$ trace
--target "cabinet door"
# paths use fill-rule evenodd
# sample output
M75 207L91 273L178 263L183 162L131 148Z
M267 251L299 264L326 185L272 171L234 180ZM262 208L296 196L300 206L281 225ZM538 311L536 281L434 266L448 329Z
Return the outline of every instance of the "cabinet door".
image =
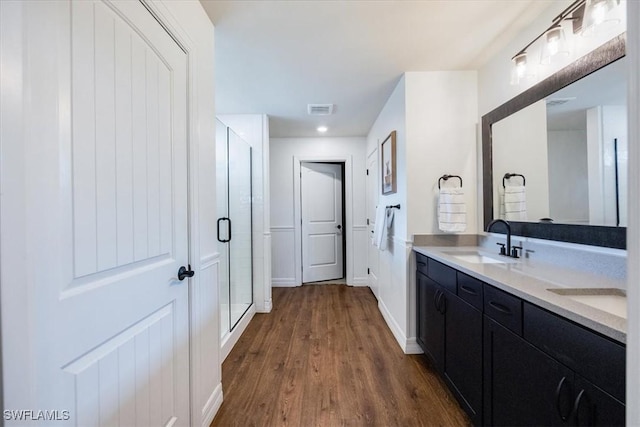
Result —
M573 405L574 417L573 424L577 426L625 426L625 405L597 387L590 382L576 375L574 391L574 401Z
M573 372L557 362L510 331L485 316L484 337L484 404L483 408L485 425L507 426L534 425L563 425L570 421L573 399L572 387Z
M436 369L441 373L444 365L444 316L438 309L438 303L441 302L442 289L438 284L421 273L417 272L418 314L418 338L422 348L425 352L432 360Z
M417 341L421 348L426 352L426 347L427 337L426 339L427 325L426 307L427 305L427 285L426 280L429 280L425 275L418 271L416 273L416 299L417 331L416 338L417 336Z
M483 338L482 313L455 295L445 292L445 356L444 373L445 377L461 404L472 420L475 425L480 425L482 421L482 342Z

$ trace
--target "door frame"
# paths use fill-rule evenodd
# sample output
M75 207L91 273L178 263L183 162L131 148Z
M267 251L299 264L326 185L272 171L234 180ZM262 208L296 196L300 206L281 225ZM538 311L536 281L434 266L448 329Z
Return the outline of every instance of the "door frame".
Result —
M301 169L303 164L324 164L338 166L341 172L340 188L341 194L340 193L341 202L340 217L341 225L346 226L345 211L345 205L346 201L345 192L346 183L345 179L346 169L344 162L311 162L301 161ZM341 251L342 249L342 261L341 278L335 279L326 279L329 280L338 280L346 278L346 244L347 240L344 232L341 232L342 238ZM301 233L302 266L302 282L304 283L304 234ZM301 183L301 199L300 203L301 211L301 228L305 219L302 216L302 203L303 195L302 180ZM309 284L313 282L305 282Z
M200 163L199 142L213 132L215 125L202 127L199 109L206 110L207 105L198 102L199 83L209 78L198 64L198 44L182 24L178 9L161 1L139 0L144 6L164 28L185 53L187 62L187 101L186 122L187 126L188 258L193 270L199 273L206 265L217 262L218 253L207 256L207 260L201 260L200 254L199 191L199 167ZM32 289L8 274L5 267L0 282L3 309L13 306L22 308L18 310L3 310L3 321L0 337L6 346L2 346L2 356L9 348L13 348L12 353L21 352L29 357L11 358L12 366L7 366L5 358L0 356L0 379L5 369L24 373L23 383L16 386L19 400L25 402L25 408L33 405L30 389L33 383L31 364L36 362L30 358L35 344L30 334L30 318L35 315L30 307L30 300L35 297ZM0 161L3 167L1 181L11 182L12 190L4 194L0 206L0 227L2 231L2 246L15 249L0 253L0 266L11 265L11 270L27 271L27 258L20 255L25 253L26 213L23 208L25 180L21 173L20 163L26 161L20 144L4 144L0 145ZM26 95L30 90L30 82L22 79L22 60L26 55L31 36L24 33L24 28L30 19L27 13L28 4L3 4L2 9L3 20L12 24L2 26L0 33L2 40L15 42L13 48L3 54L3 61L12 61L12 70L18 79L11 83L18 89L5 98L0 107L2 115L16 119L3 125L2 134L21 140L28 136L23 133L24 124L32 119ZM193 326L201 324L200 299L200 275L196 274L184 286L188 286L189 346L189 399L190 425L209 424L222 402L221 375L221 366L216 366L216 388L205 403L200 396L203 390L200 379L203 368L200 358L201 340L214 337L203 336L200 328ZM56 62L55 72L58 76L58 83L49 93L64 102L68 100L69 83L65 78L69 71L68 57L62 55ZM56 27L54 37L60 35L53 43L64 52L68 48L65 44L66 28ZM68 137L65 123L61 121L56 124L58 133L53 133L61 141ZM64 4L52 5L58 15L53 18L64 23ZM217 321L212 329L218 334L215 338L216 348L219 340L219 325ZM212 359L219 361L219 348ZM12 334L3 333L10 324ZM0 382L0 397L4 394L3 386Z
M343 185L344 191L343 197L344 201L343 207L344 219L344 235L345 263L346 275L345 279L347 283L353 284L354 275L353 244L353 171L352 167L353 161L351 154L346 156L293 156L294 228L295 286L302 286L302 244L301 181L301 164L306 162L325 163L344 163Z

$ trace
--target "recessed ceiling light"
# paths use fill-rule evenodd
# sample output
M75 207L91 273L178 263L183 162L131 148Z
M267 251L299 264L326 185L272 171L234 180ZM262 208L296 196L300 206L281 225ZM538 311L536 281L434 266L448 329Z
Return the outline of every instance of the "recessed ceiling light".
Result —
M323 133L327 132L328 128L325 126L319 126L317 129L318 132Z

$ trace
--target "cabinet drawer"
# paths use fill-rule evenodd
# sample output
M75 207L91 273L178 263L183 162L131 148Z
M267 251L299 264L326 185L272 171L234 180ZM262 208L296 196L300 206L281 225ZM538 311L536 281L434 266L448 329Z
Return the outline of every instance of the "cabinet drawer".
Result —
M522 336L522 301L518 298L507 293L485 284L484 287L484 313L502 325L519 335Z
M457 292L456 279L456 270L432 259L428 257L428 276L433 280L442 286L446 289L455 294Z
M426 275L428 275L428 259L427 257L416 252L416 261L417 271L418 271Z
M457 295L462 299L482 311L483 307L483 282L480 281L461 272L457 272Z
M525 339L602 389L620 401L625 402L625 347L599 335L592 331L531 304L524 303L524 323L523 330Z

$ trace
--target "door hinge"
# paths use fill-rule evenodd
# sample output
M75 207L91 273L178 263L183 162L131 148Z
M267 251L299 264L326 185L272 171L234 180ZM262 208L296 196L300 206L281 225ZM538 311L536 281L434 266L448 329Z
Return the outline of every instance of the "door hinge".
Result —
M367 274L370 274L370 270L371 269L367 268Z
M370 225L370 221L367 217L366 224L369 225Z
M366 175L369 175L369 169L366 169Z

